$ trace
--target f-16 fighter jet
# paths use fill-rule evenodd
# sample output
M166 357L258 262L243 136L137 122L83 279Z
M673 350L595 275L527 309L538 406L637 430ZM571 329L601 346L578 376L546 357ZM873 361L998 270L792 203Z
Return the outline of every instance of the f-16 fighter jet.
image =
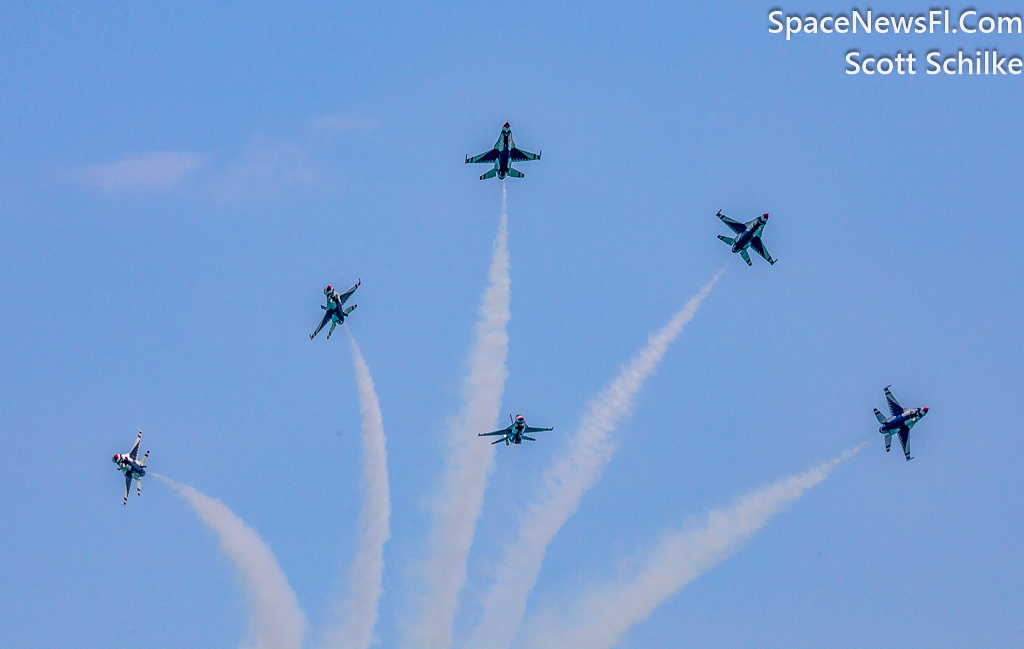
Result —
M518 414L513 418L510 413L510 419L512 422L509 427L491 432L478 434L478 436L486 436L503 435L504 437L499 439L492 443L492 445L504 441L506 445L513 444L521 444L523 440L536 441L535 439L526 435L526 433L533 433L550 431L554 428L540 428L528 426L523 415Z
M323 318L314 332L310 336L311 341L328 322L332 322L327 337L329 339L337 324L343 324L345 319L358 305L353 305L347 308L342 308L344 304L351 296L361 284L361 278L355 285L343 293L339 293L329 284L323 291L327 302L326 306L321 306L325 311Z
M141 478L146 475L145 466L150 451L147 451L140 462L138 459L142 434L139 429L137 439L128 454L117 454L113 456L112 460L125 477L125 487L123 505L126 505L132 484L134 478L138 491L138 495L141 496Z
M912 460L909 437L911 428L928 413L929 408L925 407L910 409L904 409L894 397L887 386L884 390L891 416L887 419L878 409L874 409L875 416L882 425L878 431L885 436L886 451L889 452L893 433L898 435L907 461Z
M500 180L508 176L520 178L525 175L512 167L509 163L541 159L541 154L535 154L516 148L512 135L510 125L506 122L497 141L491 150L472 157L466 156L466 163L493 163L495 167L480 176L480 181L497 176Z
M732 252L740 254L748 266L753 266L747 250L748 246L772 265L778 260L773 259L765 247L761 239L761 233L770 216L766 213L755 219L745 223L741 223L726 216L719 211L717 215L731 230L739 236L734 239L719 234L718 238L732 247Z

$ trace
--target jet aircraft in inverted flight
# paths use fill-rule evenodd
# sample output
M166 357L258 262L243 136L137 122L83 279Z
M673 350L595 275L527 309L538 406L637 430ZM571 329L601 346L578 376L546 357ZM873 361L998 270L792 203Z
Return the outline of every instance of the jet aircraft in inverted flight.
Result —
M887 386L884 391L891 415L888 419L877 409L873 409L877 419L882 425L879 429L880 433L884 435L886 451L890 451L891 441L893 434L898 435L907 461L912 460L909 436L911 428L928 412L929 408L925 407L909 409L904 409L894 397Z
M351 296L361 284L361 278L355 285L343 293L339 293L329 284L323 291L327 302L326 306L321 306L325 313L320 323L316 329L310 336L311 341L317 335L330 320L331 324L327 337L329 339L337 324L343 324L345 319L358 305L353 305L347 308L342 308L344 304Z
M146 475L145 466L150 451L147 451L140 462L138 459L142 434L139 429L137 439L128 454L115 454L112 459L119 469L125 475L125 485L123 505L126 505L132 484L134 478L138 491L138 495L141 496L141 478Z
M525 434L550 431L554 428L540 428L528 426L523 415L518 414L513 418L510 413L510 418L512 422L509 427L491 432L478 434L478 436L485 436L504 435L491 445L504 441L506 445L513 444L521 444L522 440L537 441Z
M517 162L541 159L541 154L535 154L516 148L512 135L510 125L506 122L497 141L491 150L472 157L466 156L465 163L493 163L495 167L480 176L480 180L488 179L497 176L500 180L508 176L520 178L525 175L512 167L510 162Z
M772 265L778 260L773 259L765 247L761 239L761 234L769 217L768 213L746 223L741 223L726 216L719 211L717 215L738 237L734 239L721 235L717 238L730 245L733 253L739 253L749 267L752 263L746 248L753 250Z

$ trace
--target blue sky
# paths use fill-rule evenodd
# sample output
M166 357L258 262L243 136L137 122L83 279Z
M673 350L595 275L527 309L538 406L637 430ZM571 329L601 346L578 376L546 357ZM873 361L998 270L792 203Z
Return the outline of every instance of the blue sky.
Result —
M458 649L480 616L479 602L530 492L595 393L728 259L717 209L743 221L770 211L764 240L779 264L733 262L638 397L634 413L616 433L620 449L549 548L528 612L569 599L617 573L620 562L710 509L869 440L871 444L751 538L739 552L667 601L624 639L624 647L1018 646L1024 645L1020 405L1022 400L1022 77L847 76L842 62L848 48L882 52L994 48L1024 55L1021 36L939 35L782 38L768 34L767 5L585 3L272 5L151 3L130 7L10 2L0 12L0 200L0 340L0 637L14 647L107 647L134 632L133 646L235 647L245 639L245 603L215 538L167 488L153 480L122 509L120 477L108 461L143 429L153 469L222 500L270 544L315 629L355 550L360 501L359 408L349 349L343 338L310 342L324 285L363 281L350 324L377 384L388 442L392 516L378 634L384 647L397 647L415 603L431 498L440 479L445 421L455 412L500 208L501 187L461 161L491 145L507 119L520 147L545 153L508 186L512 313L504 407L557 430L536 444L498 450L454 631ZM872 412L888 383L904 405L932 408L913 434L915 462L885 451ZM786 12L850 12L848 6L800 5ZM897 2L884 10L921 13L929 7Z

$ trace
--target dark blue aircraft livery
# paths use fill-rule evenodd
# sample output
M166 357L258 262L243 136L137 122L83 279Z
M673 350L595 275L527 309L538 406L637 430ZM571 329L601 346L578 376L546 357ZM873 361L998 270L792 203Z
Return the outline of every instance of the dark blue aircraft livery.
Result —
M480 181L497 176L501 180L507 176L521 178L525 175L512 167L510 163L540 159L541 154L535 154L516 148L512 137L510 125L506 122L497 141L491 150L472 157L466 156L465 163L493 163L494 168L480 176Z
M877 419L882 425L878 431L885 436L886 452L890 451L892 435L898 435L907 461L912 460L909 436L911 428L930 410L926 407L910 409L904 409L894 397L887 386L884 390L891 416L887 418L877 409L873 409Z
M133 480L135 481L138 494L141 498L141 478L146 475L146 469L145 465L149 455L149 450L145 453L141 461L138 458L141 443L142 431L139 429L137 438L128 454L115 454L112 459L119 471L123 472L125 480L123 505L126 505L132 484Z
M343 293L339 293L329 284L323 291L327 302L327 306L321 305L325 313L317 328L310 336L311 341L329 321L331 324L327 336L329 340L337 324L343 324L347 316L355 309L357 304L347 308L343 308L345 303L361 284L361 278L355 285Z
M481 433L477 436L502 436L491 445L500 443L504 441L506 445L513 444L520 445L523 440L536 441L534 437L530 437L526 434L534 434L538 432L544 432L553 430L553 428L541 428L528 426L524 416L522 414L518 414L514 417L510 414L511 423L509 427L488 433Z
M773 259L765 247L761 239L761 234L769 217L768 213L746 223L741 223L726 216L719 211L717 215L738 237L734 239L721 235L717 238L730 245L733 253L739 253L749 267L753 265L746 248L753 250L772 265L778 260Z

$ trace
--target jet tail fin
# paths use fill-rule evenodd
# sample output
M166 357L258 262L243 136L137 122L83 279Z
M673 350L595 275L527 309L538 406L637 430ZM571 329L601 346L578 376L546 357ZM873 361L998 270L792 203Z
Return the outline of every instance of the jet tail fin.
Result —
M886 419L882 413L876 408L874 411L876 417L879 422L880 423L884 423Z
M735 240L731 238L727 237L723 235L718 235L718 238L724 242L731 246L735 244Z
M497 174L497 169L491 169L479 177L480 180L484 180L495 177Z
M346 316L350 314L357 306L358 305L353 305L349 307L344 309L343 310L343 314Z
M522 435L522 439L532 441L536 441L536 439L531 437L525 436L527 435Z
M523 173L515 169L510 166L508 170L508 176L518 178L524 177Z
M140 464L144 467L148 458L149 454L150 451L147 450Z
M885 441L886 453L890 452L892 438L892 434L885 434Z

